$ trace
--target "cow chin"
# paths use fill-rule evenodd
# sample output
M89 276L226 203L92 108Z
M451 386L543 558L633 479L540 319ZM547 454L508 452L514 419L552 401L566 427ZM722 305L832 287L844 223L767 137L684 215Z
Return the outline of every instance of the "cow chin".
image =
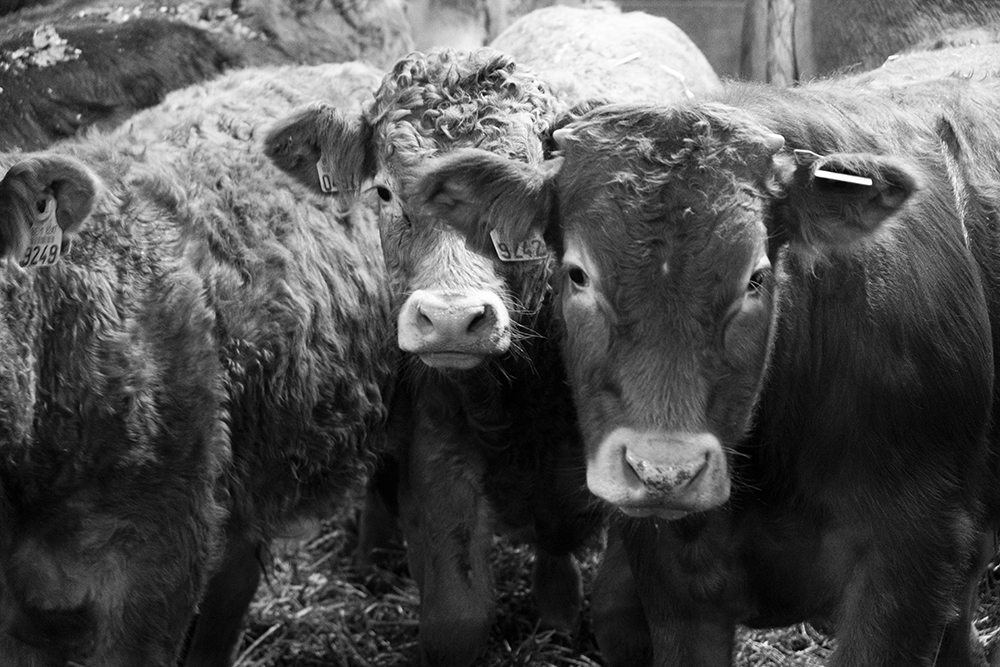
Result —
M419 359L426 365L432 368L443 370L469 370L481 364L487 357L487 355L456 352L428 352L426 353L418 354Z
M639 517L654 516L669 520L678 519L688 514L712 509L726 502L730 493L730 479L726 457L719 439L711 433L680 433L651 430L643 431L622 427L614 430L588 455L587 484L592 493L617 507L630 516Z

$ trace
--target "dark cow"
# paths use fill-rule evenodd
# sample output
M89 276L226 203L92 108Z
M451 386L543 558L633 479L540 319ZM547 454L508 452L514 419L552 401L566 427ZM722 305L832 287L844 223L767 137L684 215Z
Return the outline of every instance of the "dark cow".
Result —
M401 3L384 0L353 9L324 4L308 11L294 11L284 3L241 2L236 12L229 10L230 2L196 5L179 2L123 2L111 7L97 2L54 2L6 16L0 29L0 112L6 120L0 127L0 150L37 150L92 125L110 129L135 112L161 102L167 92L214 77L231 68L270 64L342 62L362 58L386 66L410 50L412 43Z
M717 102L677 106L623 105L602 107L556 134L563 155L533 167L473 149L442 158L418 186L424 209L465 231L470 246L492 257L491 232L517 243L543 234L560 260L553 283L564 333L563 351L587 449L588 487L624 514L606 560L632 567L612 569L614 590L600 603L620 627L605 626L598 638L612 665L729 666L736 623L759 627L814 620L832 623L840 645L829 663L838 666L984 665L984 654L971 624L978 578L991 550L998 509L995 360L1000 352L1000 265L997 260L1000 165L1000 126L991 113L1000 103L1000 84L954 78L902 88L874 90L835 81L792 90L733 84Z
M844 70L869 70L877 67L892 55L911 49L920 50L1000 41L1000 7L992 0L878 0L748 0L745 7L740 68L740 78L786 84L798 80L802 81Z
M0 664L20 667L74 664L173 667L198 604L200 609L186 664L228 666L260 574L260 563L268 541L299 520L324 516L361 481L386 441L384 429L393 360L388 294L373 209L307 193L270 165L258 147L264 126L317 95L346 108L357 105L378 79L371 67L352 64L238 72L207 86L182 90L116 132L60 144L50 152L6 155L0 190L1 310L0 348Z
M467 665L480 653L490 630L494 607L488 552L496 529L527 538L536 545L534 586L541 617L547 625L572 631L581 605L580 577L572 555L596 529L597 519L586 491L581 445L559 355L553 347L551 303L544 289L550 267L543 243L509 246L503 238L496 239L504 258L484 258L467 250L457 233L418 213L408 201L407 191L425 160L458 147L477 146L509 159L537 164L547 154L546 138L562 105L536 76L499 51L485 49L469 53L445 51L403 59L387 74L372 106L359 117L348 117L322 105L304 109L272 132L265 148L279 166L318 190L324 173L327 186L354 192L369 190L382 201L380 228L398 316L398 343L409 359L405 383L411 432L401 458L400 506L411 571L421 590L420 647L424 664ZM570 31L549 35L554 50L577 37ZM600 43L584 35L577 48L600 50ZM594 20L603 21L610 15L596 11ZM604 34L613 44L614 30Z

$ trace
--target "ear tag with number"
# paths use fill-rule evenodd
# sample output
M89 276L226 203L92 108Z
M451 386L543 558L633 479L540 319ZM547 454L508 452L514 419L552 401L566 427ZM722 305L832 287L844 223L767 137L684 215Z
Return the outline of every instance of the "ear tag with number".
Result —
M44 205L41 211L36 211L36 216L31 228L29 244L25 253L20 262L21 267L50 266L56 263L60 256L62 240L62 230L57 221L56 216L57 203L54 197L50 196L44 200Z
M517 244L503 238L496 228L489 233L497 254L501 261L508 262L531 261L541 260L547 258L549 253L544 240L540 235L536 235Z
M336 194L338 191L336 187L335 182L331 174L326 168L324 160L322 157L317 161L316 166L320 189L323 193Z

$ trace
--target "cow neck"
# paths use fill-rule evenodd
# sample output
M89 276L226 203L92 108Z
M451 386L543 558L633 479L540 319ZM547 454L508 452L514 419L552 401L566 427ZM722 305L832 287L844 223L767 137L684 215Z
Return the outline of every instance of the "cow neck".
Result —
M412 380L415 401L424 403L440 420L460 419L477 432L501 431L511 427L510 405L524 398L542 394L544 387L552 383L554 374L564 378L558 344L552 334L552 296L547 294L540 309L534 314L528 326L535 335L519 338L515 344L519 348L497 357L486 358L479 366L466 371L448 372L420 370L413 374L419 378Z

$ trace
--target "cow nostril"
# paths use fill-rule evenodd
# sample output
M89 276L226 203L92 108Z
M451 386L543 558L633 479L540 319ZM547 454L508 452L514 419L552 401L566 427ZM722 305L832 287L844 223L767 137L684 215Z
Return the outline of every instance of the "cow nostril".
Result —
M466 331L472 334L479 333L487 329L491 328L496 321L496 317L492 307L486 305L477 313L470 320Z
M417 310L416 324L421 330L434 329L434 321L426 314L422 308L418 307Z

